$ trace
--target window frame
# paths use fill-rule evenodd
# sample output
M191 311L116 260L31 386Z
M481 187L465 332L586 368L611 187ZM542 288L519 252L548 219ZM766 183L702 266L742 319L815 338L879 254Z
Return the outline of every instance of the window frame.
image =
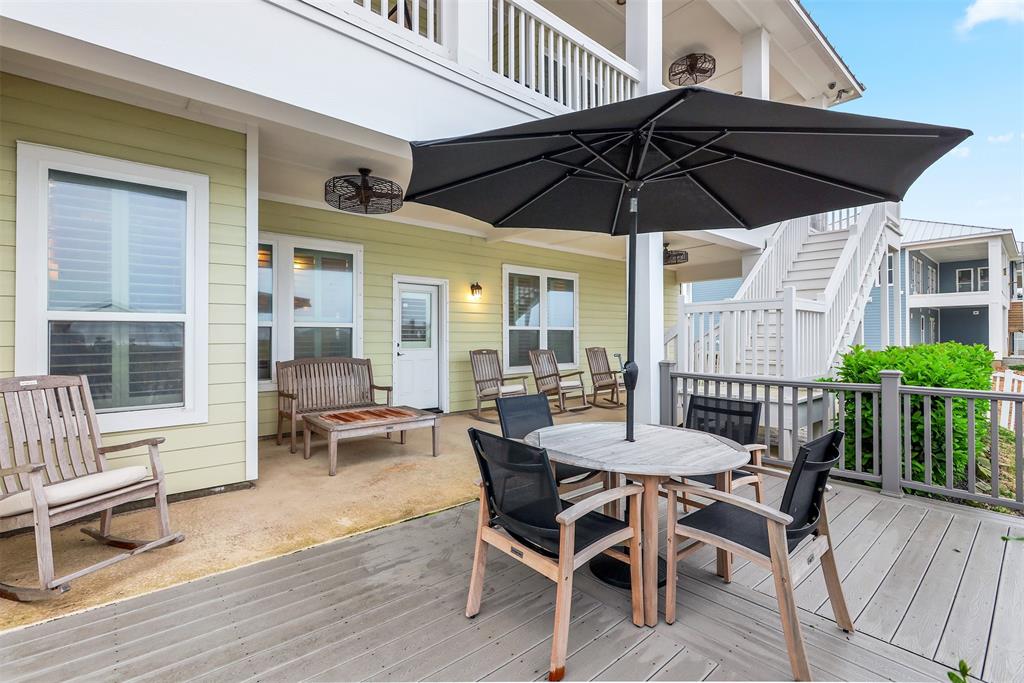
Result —
M924 278L923 274L924 266L922 259L915 256L911 258L911 294L919 294L923 293Z
M353 255L353 321L350 325L341 323L298 325L304 327L351 327L353 331L352 338L352 357L362 357L364 336L363 306L364 248L361 244L321 238L264 231L258 233L258 244L270 244L274 248L272 326L271 339L271 380L259 380L258 391L277 391L276 365L278 361L292 360L294 356L294 331L296 324L294 317L294 281L291 275L294 268L282 268L286 264L293 264L295 248L349 254ZM283 335L282 330L289 330ZM284 302L292 302L290 306Z
M970 293L975 292L975 268L959 268L955 270L954 285L956 293ZM965 290L961 289L960 284L960 273L967 273L970 277L970 288Z
M529 365L519 366L510 365L510 347L509 342L510 330L539 330L539 348L548 348L547 335L549 330L572 330L574 334L573 339L573 363L558 363L559 370L570 370L579 368L580 330L580 318L579 314L580 298L579 273L507 264L502 264L502 365L505 372L512 373L527 373L532 370ZM511 326L508 321L509 317L509 274L536 276L540 278L540 307L539 314L540 326ZM571 280L573 284L573 326L549 326L547 320L547 278Z
M938 268L936 264L930 263L926 263L926 293L931 294L938 293L939 288L938 281Z
M257 334L257 365L256 369L258 385L258 391L272 390L276 392L276 364L275 353L278 347L278 329L277 310L279 294L278 289L278 270L280 254L277 236L260 232L257 238L257 260L259 252L259 245L266 244L271 246L272 259L271 274L271 319L269 324L259 320L259 311L257 302L256 320ZM270 370L271 374L269 379L259 379L258 356L258 334L259 328L268 326L271 330L271 343ZM257 298L259 292L257 281Z
M975 281L975 291L981 292L990 291L991 287L990 272L990 268L987 266L978 266ZM982 271L985 271L987 288L982 289Z
M209 294L209 178L205 175L49 146L17 141L15 349L15 375L41 375L49 373L49 325L51 321L132 322L182 322L184 327L183 406L134 408L97 413L101 431L113 432L202 423L208 422ZM180 314L89 311L49 311L48 306L48 232L36 226L48 226L48 185L50 170L65 171L78 174L182 191L186 193L185 313Z

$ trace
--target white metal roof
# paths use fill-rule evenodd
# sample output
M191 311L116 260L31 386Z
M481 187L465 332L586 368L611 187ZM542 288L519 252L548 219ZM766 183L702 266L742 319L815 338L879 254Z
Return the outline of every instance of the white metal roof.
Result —
M911 243L984 236L1007 232L1009 228L999 228L958 224L935 221L929 221L903 218L901 222L904 244Z

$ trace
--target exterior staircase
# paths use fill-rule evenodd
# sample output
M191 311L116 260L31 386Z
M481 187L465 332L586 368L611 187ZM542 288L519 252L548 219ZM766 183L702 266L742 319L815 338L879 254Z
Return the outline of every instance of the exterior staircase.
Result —
M857 340L867 302L887 251L899 244L899 205L884 203L786 221L777 227L766 247L732 299L713 302L692 303L680 297L678 326L667 335L676 342L675 358L680 371L722 375L767 376L793 379L816 378L829 375L840 357Z

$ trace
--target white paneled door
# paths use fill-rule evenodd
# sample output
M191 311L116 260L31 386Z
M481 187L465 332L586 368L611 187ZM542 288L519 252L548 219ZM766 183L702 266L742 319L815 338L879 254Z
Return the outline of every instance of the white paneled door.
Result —
M438 408L440 404L440 330L439 309L440 288L436 285L398 281L395 288L394 355L394 403L424 409Z

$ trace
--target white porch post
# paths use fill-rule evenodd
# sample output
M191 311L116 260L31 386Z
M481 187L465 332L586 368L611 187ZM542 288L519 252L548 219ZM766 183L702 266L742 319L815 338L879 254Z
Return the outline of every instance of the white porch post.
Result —
M482 0L474 2L465 2L458 0L442 0L442 42L456 62L480 73L486 73L491 70L490 41L490 13L491 3Z
M988 241L988 266L989 280L988 329L989 347L995 354L997 359L1005 356L1006 336L1005 332L1007 312L1004 306L1004 294L1005 280L1002 267L1002 242L1000 238L993 238Z
M662 260L663 233L639 234L637 240L636 345L635 361L641 370L635 395L635 418L638 424L658 423L659 419L659 364L664 358L664 272ZM648 94L664 90L662 75L662 0L647 0L643 2L627 2L626 7L626 59L640 71L639 94ZM644 190L639 195L641 216L643 211Z
M758 27L742 36L741 79L742 95L760 99L770 99L769 85L770 75L770 35L764 27Z
M901 346L910 344L910 338L909 305L904 314L904 303L909 292L904 273L903 261L904 255L910 253L905 251L901 247L900 251L895 252L893 256L894 266L893 286L896 304L896 344Z
M890 323L890 288L888 282L888 269L887 264L889 251L887 249L883 256L879 273L880 309L880 340L882 348L886 348L890 343L889 327ZM898 310L895 314L895 320L899 320ZM897 284L894 282L893 290Z

